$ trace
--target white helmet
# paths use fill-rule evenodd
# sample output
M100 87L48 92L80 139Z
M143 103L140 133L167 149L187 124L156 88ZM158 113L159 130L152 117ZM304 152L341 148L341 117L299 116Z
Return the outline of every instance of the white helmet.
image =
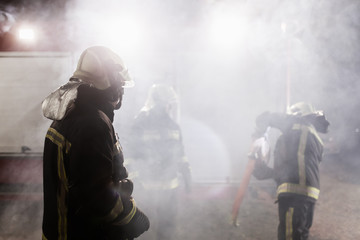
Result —
M128 70L124 64L122 60L118 55L108 48L101 46L94 46L87 49L82 53L78 62L76 70L74 73L72 78L77 78L85 82L90 84L96 88L102 90L106 89L112 86L130 87L134 85L132 80L129 75Z
M129 76L128 71L120 57L108 48L100 46L95 46L87 49L82 53L78 62L77 68L69 82L57 89L44 99L42 103L42 108L44 116L53 120L62 120L69 107L77 98L79 85L88 84L99 90L104 90L110 88L110 90L115 90L118 98L118 89L133 86L133 82ZM115 109L119 109L120 105L116 105ZM118 104L122 104L119 100Z
M296 103L289 107L288 114L291 115L302 117L312 115L323 115L323 112L321 111L315 110L315 109L311 104L303 102L300 102Z
M167 85L161 84L153 84L150 89L149 92L148 97L144 106L143 110L148 110L154 107L155 106L167 106L165 105L176 103L178 99L177 95L173 87Z
M327 133L330 122L327 120L323 111L315 110L315 108L311 105L307 103L301 102L300 102L291 106L288 112L288 114L300 117L306 117L308 121L310 121L317 131L323 133Z

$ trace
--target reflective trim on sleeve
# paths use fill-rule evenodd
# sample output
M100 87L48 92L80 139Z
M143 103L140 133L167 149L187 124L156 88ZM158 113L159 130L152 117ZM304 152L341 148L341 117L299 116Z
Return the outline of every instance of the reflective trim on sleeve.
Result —
M286 226L286 240L293 240L293 218L294 208L290 207L286 213L285 228Z
M71 147L71 143L65 139L63 135L58 132L58 131L53 128L49 128L46 137L49 139L58 146L62 146L64 150L65 148L66 153L68 153Z
M311 134L313 134L320 143L322 145L323 145L323 141L322 140L315 129L313 128L315 127L310 127L309 130Z
M305 155L305 151L307 143L307 140L309 129L307 126L303 125L299 128L301 129L301 134L298 149L297 158L298 162L299 180L299 184L302 186L306 186L306 178Z
M185 156L184 155L181 159L182 162L185 163L189 163L188 158Z
M178 130L168 130L168 136L170 139L177 140L177 141L180 140L180 131Z
M146 142L147 141L157 141L161 139L161 137L160 133L156 130L145 130L142 136L142 140Z
M67 216L68 208L67 204L68 192L68 181L65 168L64 159L64 155L63 151L65 150L65 154L69 152L71 145L71 143L65 139L65 137L61 134L54 128L49 128L46 137L51 141L58 147L57 154L57 166L58 176L59 184L58 182L57 200L58 222L58 239L67 239Z
M132 219L134 216L136 212L136 205L134 199L131 199L132 204L132 208L130 212L123 218L120 220L114 223L114 225L125 225L129 223Z
M44 234L43 232L42 235L42 240L48 240Z
M315 127L304 125L298 124L294 124L292 128L292 129L301 131L300 139L298 148L297 157L298 164L299 180L299 184L302 186L306 186L306 170L305 153L307 142L307 140L310 132L320 143L321 144L323 144L321 139L314 128Z
M63 156L62 147L58 145L58 164L57 169L58 167L59 182L57 198L58 212L58 232L59 240L62 239L67 239L67 216L68 208L67 204L68 192L68 182L65 170L64 164L64 160Z
M179 130L168 130L164 133L160 133L159 130L145 130L143 134L142 139L144 141L156 141L160 140L164 138L172 140L178 141L181 139L181 135Z
M320 190L314 187L306 186L302 186L298 184L288 183L282 183L277 189L277 193L278 197L281 193L293 193L305 196L311 197L317 200L319 196L320 192Z
M314 128L313 126L304 126L307 127L311 134L313 134L318 141L319 141L321 145L323 145L323 141L322 140L315 129ZM294 124L292 128L292 129L296 130L300 130L300 127L303 125L298 124Z

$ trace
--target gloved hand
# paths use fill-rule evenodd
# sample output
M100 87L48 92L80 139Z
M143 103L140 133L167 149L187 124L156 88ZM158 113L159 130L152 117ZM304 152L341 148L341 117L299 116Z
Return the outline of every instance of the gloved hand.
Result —
M248 155L248 158L255 160L255 164L253 172L254 177L260 180L270 178L274 177L273 176L273 169L269 167L268 166L269 161L270 157L270 146L267 140L267 136L265 136L255 140L252 145L250 151Z
M149 229L150 225L150 222L148 218L141 210L136 207L136 211L134 216L131 221L127 224L121 227L127 237L131 239L132 238L136 238L140 236L142 234Z
M273 169L269 168L264 162L260 160L256 160L254 169L252 173L255 178L259 180L261 180L268 179L273 177Z
M136 210L134 215L130 221L126 224L121 224L116 222L110 226L106 228L107 236L108 240L126 240L133 239L138 237L142 234L149 229L150 225L149 219L148 218L141 210L136 207L135 208Z

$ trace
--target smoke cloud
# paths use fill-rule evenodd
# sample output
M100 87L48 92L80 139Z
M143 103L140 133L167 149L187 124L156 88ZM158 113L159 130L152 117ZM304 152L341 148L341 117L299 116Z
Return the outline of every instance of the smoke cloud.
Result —
M143 1L139 0L127 1L90 1L72 0L65 3L32 5L30 13L26 14L28 20L35 18L37 22L48 18L55 27L50 36L57 41L47 43L58 49L66 49L74 53L74 66L81 51L92 45L105 45L118 52L128 66L136 84L134 88L125 90L123 106L116 114L114 124L126 153L127 138L131 133L129 129L135 116L145 103L148 88L154 83L165 83L173 85L179 96L180 124L182 128L186 153L193 168L195 182L235 182L240 181L245 164L256 116L265 111L284 112L288 104L304 101L312 103L316 108L324 111L331 124L329 134L323 136L326 143L332 140L338 154L342 150L346 152L346 157L352 165L357 158L352 155L358 153L353 149L358 146L360 125L357 113L360 106L359 84L360 43L360 2L353 0L313 0L293 1L277 0L269 1L201 0ZM9 5L6 9L16 16L25 15L25 7L15 10ZM45 31L50 32L51 26Z

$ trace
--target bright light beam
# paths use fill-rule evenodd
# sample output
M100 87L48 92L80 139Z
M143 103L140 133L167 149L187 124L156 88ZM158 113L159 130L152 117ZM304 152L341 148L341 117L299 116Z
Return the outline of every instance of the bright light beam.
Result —
M137 21L136 21L130 17L126 16L127 17L117 18L116 17L108 19L108 23L103 27L103 36L107 38L111 45L119 45L134 50L138 48L140 44L144 39L142 32L139 25Z
M26 27L22 28L20 28L18 32L18 36L20 40L24 41L28 41L31 42L35 41L36 38L34 29Z
M241 43L245 28L243 20L239 15L231 11L231 9L223 8L216 8L213 12L210 21L209 30L210 38L211 42L220 48L226 48L230 49L236 47Z
M124 52L128 52L135 53L139 52L142 47L146 46L144 34L144 29L141 25L141 20L140 22L138 18L126 15L117 16L109 14L109 15L106 19L102 18L103 19L94 17L90 18L88 13L84 12L78 21L80 31L82 32L82 36L78 37L83 39L82 40L83 43L94 45L105 45L124 54Z

